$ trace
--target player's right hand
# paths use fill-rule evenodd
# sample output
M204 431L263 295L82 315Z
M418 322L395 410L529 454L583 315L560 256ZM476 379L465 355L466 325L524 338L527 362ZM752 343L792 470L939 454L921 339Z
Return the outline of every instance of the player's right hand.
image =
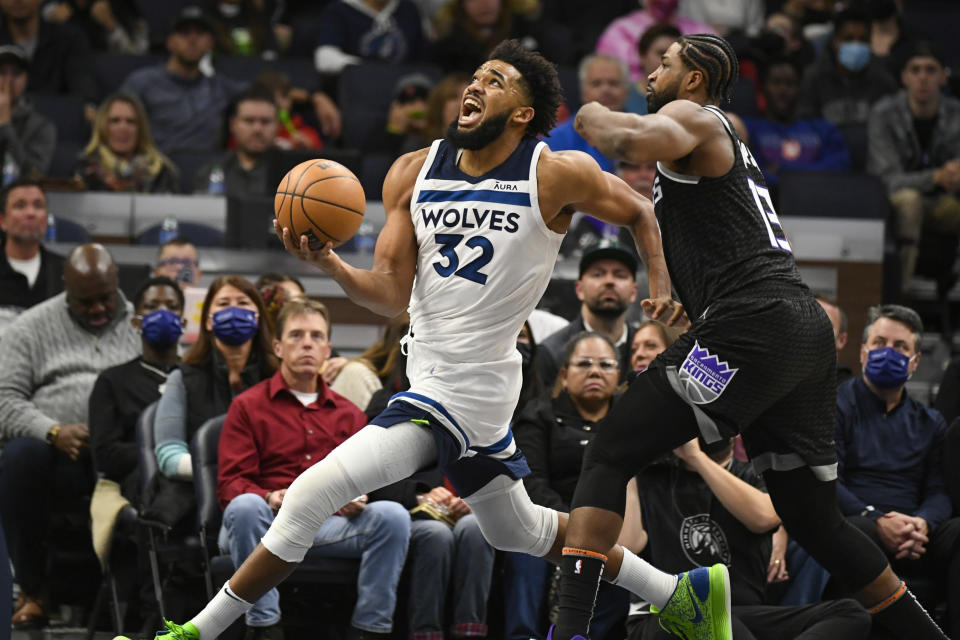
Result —
M299 240L294 239L289 228L281 227L279 222L275 217L274 222L274 229L288 253L300 259L315 265L332 276L339 268L340 264L338 256L332 250L332 244L327 242L318 249L310 249L307 236L301 235Z

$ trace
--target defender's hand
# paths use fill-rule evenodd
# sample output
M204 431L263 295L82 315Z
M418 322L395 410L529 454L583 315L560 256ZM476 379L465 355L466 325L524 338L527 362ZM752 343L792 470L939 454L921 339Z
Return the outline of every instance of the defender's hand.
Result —
M682 304L667 296L662 296L657 298L649 298L642 301L641 304L644 311L651 319L657 320L668 326L675 326L684 330L690 325L690 321L686 314Z

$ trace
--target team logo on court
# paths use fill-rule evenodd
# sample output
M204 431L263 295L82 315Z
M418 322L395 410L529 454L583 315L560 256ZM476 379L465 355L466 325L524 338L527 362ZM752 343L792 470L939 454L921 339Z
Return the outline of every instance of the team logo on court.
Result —
M696 342L681 366L678 375L680 383L688 399L695 404L707 404L715 400L719 397L738 370L719 360L716 355L710 354L706 348L701 348Z
M731 564L731 555L729 545L722 529L706 513L684 518L680 528L680 536L681 546L686 556L690 562L698 566L710 566L716 563Z

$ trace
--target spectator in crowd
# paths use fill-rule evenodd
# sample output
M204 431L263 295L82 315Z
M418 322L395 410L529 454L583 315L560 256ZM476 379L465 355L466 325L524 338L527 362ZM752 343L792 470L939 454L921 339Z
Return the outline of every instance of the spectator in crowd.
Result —
M382 153L395 157L428 146L433 141L426 138L425 133L427 126L427 101L433 85L429 78L419 72L401 77L394 86L393 97L388 109L384 129L370 131L367 139L362 144L364 150Z
M182 289L197 286L202 276L202 272L199 267L199 258L197 248L189 239L182 237L177 237L162 244L158 251L157 265L153 271L153 275L167 277L179 283Z
M555 64L569 64L574 62L564 29L558 25L548 25L537 20L538 2L517 2L509 0L449 0L438 12L435 21L436 39L430 47L430 60L439 65L447 72L473 73L498 43L509 38L521 40L525 46L539 51Z
M89 400L89 425L92 451L96 470L106 478L120 485L122 495L134 505L139 504L140 494L137 445L135 427L142 410L159 399L170 372L176 367L179 359L177 347L183 327L184 296L177 283L167 277L151 277L139 286L133 301L135 315L131 320L132 326L140 335L141 353L131 360L104 370L96 379Z
M833 19L834 31L830 42L813 65L806 70L803 82L799 112L800 118L822 118L837 126L854 125L866 125L871 106L882 97L896 91L897 84L880 63L872 59L870 49L871 23L868 13L855 5L838 12Z
M0 45L9 44L20 45L30 61L27 89L30 93L69 94L82 97L88 105L95 105L98 96L89 45L81 32L71 25L53 23L40 19L40 0L1 0L0 13L3 19L0 25Z
M584 331L596 332L606 337L614 344L619 364L618 370L623 380L629 370L631 345L636 330L626 322L627 310L636 298L637 288L635 277L638 259L622 245L614 241L605 240L585 250L579 264L579 278L575 284L575 292L581 303L580 313L565 328L545 338L538 353L538 366L541 379L548 389L553 387L562 362L563 349L570 339Z
M0 204L4 208L0 217L0 227L5 237L0 264L0 328L27 307L31 307L61 292L63 288L64 261L62 257L49 251L42 245L47 229L48 214L46 196L39 183L31 180L19 179L6 186L0 197Z
M184 355L179 368L170 373L158 404L155 422L155 448L160 474L149 509L151 516L173 526L193 511L192 466L188 443L198 428L208 419L226 413L234 396L273 375L277 368L266 323L260 321L265 313L261 298L251 283L240 276L220 276L211 284L202 307L199 338Z
M945 630L949 637L960 637L960 518L951 518L952 504L945 488L941 461L947 425L940 413L913 400L903 387L919 365L922 323L916 311L896 304L870 308L860 353L863 376L849 380L839 388L837 405L838 499L842 513L886 552L898 575L925 575L946 587L948 621Z
M943 232L960 234L960 100L942 95L941 90L946 83L947 73L941 54L928 43L918 42L911 50L905 62L901 75L905 90L876 102L871 112L868 130L868 170L882 179L886 185L891 203L897 214L897 230L900 246L902 285L905 289L914 272L918 255L918 244L925 219L929 218Z
M46 553L51 542L50 519L53 508L82 511L85 507L82 498L92 490L94 482L88 449L88 399L96 377L102 370L133 358L139 350L139 339L130 322L132 310L118 287L118 268L105 248L95 243L77 246L67 258L63 274L65 292L31 308L12 322L0 343L0 438L5 443L0 461L0 513L21 594L12 622L19 627L44 627L50 612L50 576Z
M611 407L620 375L617 349L606 335L586 331L577 333L564 344L559 362L558 389L553 397L542 397L531 402L515 422L513 428L518 445L527 459L532 473L522 480L533 502L563 512L569 512L574 490L579 478L584 451L592 440L601 421ZM544 637L538 611L543 597L549 566L543 558L511 553L508 557L505 636L510 640ZM590 631L591 637L603 638L625 616L628 599L627 592L602 582Z
M187 6L180 10L172 24L165 44L171 55L165 64L144 68L133 72L125 81L122 89L136 95L145 106L155 142L161 151L168 155L187 152L210 152L220 147L220 131L223 111L241 88L238 83L220 74L205 75L200 68L200 63L213 49L212 28L208 17L199 6Z
M873 0L870 4L872 22L871 37L871 51L874 57L883 64L890 75L895 78L899 75L905 59L910 53L913 41L907 37L906 31L902 18L901 3L897 0Z
M293 300L302 300L306 298L302 284L296 277L274 272L270 272L260 276L254 284L263 299L266 316L269 321L269 332L274 333L279 312L285 304Z
M388 322L380 339L365 350L358 358L348 361L343 367L330 387L360 408L366 409L374 393L383 387L385 382L389 380L396 368L399 361L401 348L401 339L407 334L409 326L409 318L406 311Z
M677 14L678 0L647 0L643 7L613 21L604 31L597 42L596 51L618 58L627 63L631 82L641 81L644 74L637 45L642 34L653 25L657 23L668 23L673 25L684 34L703 33L714 33L713 29L708 25ZM653 69L645 72L651 73Z
M221 193L229 197L242 198L272 194L276 186L268 183L266 154L274 145L278 129L277 110L272 94L255 86L238 97L229 120L229 131L235 143L235 150L227 152L218 160L200 169L195 178L195 193Z
M149 124L144 106L134 94L120 92L107 97L97 111L91 139L76 165L75 173L83 182L89 190L122 192L127 191L146 193L171 193L179 191L179 171L165 155L157 150L151 137Z
M224 514L219 543L224 552L229 552L237 567L254 551L282 504L287 488L303 471L323 458L348 437L366 425L366 416L346 399L329 389L318 374L330 350L327 308L315 301L296 301L285 305L278 320L273 352L280 360L280 370L270 377L237 396L231 404L219 439L218 496ZM361 632L386 636L391 632L398 584L410 540L410 518L404 506L388 500L368 503L366 494L341 507L340 512L324 521L313 542L331 556L361 558L352 626ZM280 621L279 597L275 588L260 598L246 614L247 625L254 631L252 638L273 638Z
M648 111L646 97L647 77L660 66L661 58L672 43L682 35L677 27L669 23L657 23L652 25L643 32L637 43L637 49L639 56L639 76L637 80L629 83L629 91L624 110L641 115L646 115Z
M782 57L792 62L796 69L804 69L814 60L815 56L812 44L803 37L800 24L794 16L784 12L772 12L766 19L765 28L760 37L761 41L766 36L777 36L779 40L769 53L776 57Z
M319 132L313 127L305 122L302 116L294 111L294 104L307 102L309 98L308 92L302 89L292 87L289 77L281 71L264 71L255 78L254 84L263 87L273 95L274 101L277 106L277 115L280 125L277 130L276 145L281 148L297 148L322 149L323 145Z
M700 439L694 439L673 451L675 456L649 466L628 483L624 523L619 542L638 554L646 548L655 566L679 570L719 563L727 564L730 570L733 635L739 639L768 638L843 638L847 640L867 640L871 626L869 614L854 600L841 600L800 607L768 606L765 600L766 584L776 580L784 561L782 547L771 541L771 533L778 528L779 519L761 480L750 463L734 459L732 439L706 446ZM633 640L664 640L674 637L660 627L645 605L633 608L628 623L628 639Z
M213 5L210 17L214 41L214 49L217 54L247 56L261 56L266 59L275 59L278 54L278 47L272 27L270 12L263 0L221 0Z
M939 386L933 407L942 414L948 425L953 425L956 418L960 416L960 357L951 360L944 371Z
M444 137L447 127L458 118L463 94L470 81L470 76L461 72L456 72L447 75L432 89L427 99L426 116L426 125L423 136L428 143Z
M618 161L616 171L617 175L637 192L652 200L653 196L653 187L656 176L656 161L651 161L638 164L634 164L623 161Z
M632 371L644 371L660 353L675 341L679 334L676 328L667 326L657 320L648 320L638 325L631 346L631 352L630 367Z
M614 111L622 111L626 100L629 84L626 65L619 59L603 54L590 54L581 61L578 73L582 104L595 101ZM574 117L552 129L545 141L553 151L568 150L579 150L591 155L603 170L613 173L615 163L609 158L603 155L574 129Z
M838 356L846 345L848 338L848 322L847 315L843 309L834 301L817 294L816 298L820 305L824 310L829 318L832 326L835 338L836 350ZM837 371L837 383L841 384L853 376L852 370L848 367L838 362Z
M426 44L420 15L415 5L409 0L333 0L323 11L316 35L315 65L319 73L334 75L339 74L346 66L364 61L375 61L399 64L417 62L424 57Z
M28 70L29 62L22 48L17 45L1 45L0 50L0 154L3 160L3 178L5 182L18 176L28 177L35 173L46 174L52 160L56 142L56 128L53 122L35 111L24 95L28 82Z
M724 2L719 2L708 0L680 0L679 4L678 13L694 20L711 25L718 33L729 39L731 35L738 32L752 37L757 35L763 26L766 10L766 3L762 0L735 0Z
M134 0L53 0L46 2L41 12L45 20L55 23L72 25L82 32L94 50L136 55L146 54L149 48L149 26L140 13Z
M766 101L766 118L743 117L743 121L748 131L751 150L764 175L767 185L772 187L778 184L779 172L785 169L817 171L850 171L851 165L849 150L839 130L827 120L814 117L801 119L797 117L797 107L800 95L800 72L792 63L784 59L772 61L766 66L762 75L763 91Z
M636 9L638 0L606 0L601 3L591 3L580 0L552 0L548 2L540 2L541 19L551 24L576 25L569 31L568 45L573 61L579 60L584 56L593 51L599 36L611 21Z

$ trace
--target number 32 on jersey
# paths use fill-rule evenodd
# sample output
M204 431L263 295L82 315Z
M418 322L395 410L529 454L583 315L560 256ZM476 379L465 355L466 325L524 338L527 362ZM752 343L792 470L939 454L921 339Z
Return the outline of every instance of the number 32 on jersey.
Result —
M461 267L457 248L463 240L464 236L460 234L435 234L435 240L440 245L439 252L443 259L435 262L431 265L441 277L457 276L482 285L486 283L488 275L479 271L491 261L494 255L494 248L491 242L484 236L472 236L464 243L468 250L465 254L471 249L480 249L480 255Z

